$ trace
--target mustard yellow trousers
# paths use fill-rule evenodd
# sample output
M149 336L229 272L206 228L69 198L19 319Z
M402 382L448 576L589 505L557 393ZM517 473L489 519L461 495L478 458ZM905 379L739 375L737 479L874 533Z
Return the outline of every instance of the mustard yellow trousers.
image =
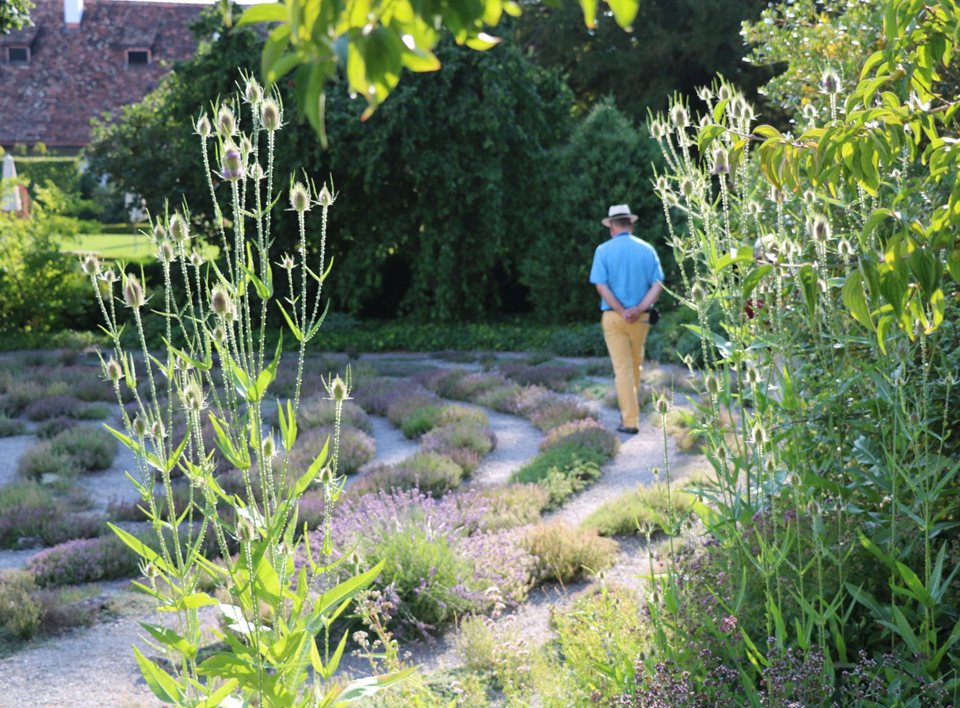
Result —
M644 314L637 321L630 323L614 311L603 311L601 323L605 341L613 365L615 376L615 383L622 422L625 427L638 428L639 422L638 388L641 381L642 364L644 357L644 347L649 328L648 315Z

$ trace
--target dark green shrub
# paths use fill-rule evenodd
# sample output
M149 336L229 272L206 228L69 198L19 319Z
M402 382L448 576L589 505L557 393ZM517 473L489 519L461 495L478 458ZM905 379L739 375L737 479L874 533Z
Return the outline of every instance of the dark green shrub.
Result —
M440 403L432 405L425 405L421 407L415 408L407 414L400 422L400 428L406 438L417 438L431 430L440 424L443 408Z
M78 426L64 431L53 438L49 443L54 454L61 454L67 456L75 467L82 471L98 471L107 469L111 466L116 455L118 447L118 442L110 433L99 428L84 426Z
M64 431L77 426L79 424L75 418L57 417L40 423L35 430L35 433L39 439L44 440L51 439Z

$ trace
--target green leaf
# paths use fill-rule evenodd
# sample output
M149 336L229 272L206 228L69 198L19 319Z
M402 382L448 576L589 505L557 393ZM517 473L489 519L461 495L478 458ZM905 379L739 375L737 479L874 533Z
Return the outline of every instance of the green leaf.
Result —
M736 251L732 251L720 257L714 265L714 274L718 273L724 269L736 263L749 262L753 262L754 258L754 254L753 249L748 246L740 246Z
M183 692L178 684L169 674L154 663L142 655L138 648L134 646L134 653L145 681L155 696L163 702L178 705L182 704L184 697Z
M322 469L328 455L329 437L328 437L321 451L310 466L307 471L297 482L294 491L294 498L299 498L313 481Z
M269 89L272 85L273 81L271 77L275 65L283 54L290 42L291 29L289 25L283 24L274 28L270 33L265 43L261 61L261 69L265 84L265 88Z
M333 588L323 593L317 601L314 611L316 618L323 617L332 607L352 598L358 593L367 588L377 577L383 569L384 561L382 561L371 569L347 580Z
M237 28L253 24L269 22L285 22L290 18L285 5L281 2L253 5L247 8L236 25Z
M122 541L139 555L147 561L152 563L163 572L173 575L175 574L160 556L139 539L126 531L108 522L108 526Z
M376 676L367 677L352 681L342 686L331 690L319 705L320 708L326 708L339 705L362 698L370 697L382 690L402 681L418 670L419 665L402 671Z
M580 0L580 6L583 12L585 25L589 28L593 29L595 27L596 23L597 0Z
M608 0L608 4L613 12L615 20L620 27L625 29L631 26L636 16L639 9L639 0Z
M213 693L195 706L195 708L218 708L233 690L239 685L239 680L232 678L228 680Z
M745 299L749 298L753 291L759 284L764 277L773 271L773 265L765 264L756 267L752 270L744 278L741 285L742 297Z
M138 622L145 629L158 641L165 646L169 647L192 659L197 656L198 647L187 640L172 630L161 626L144 622Z
M842 290L843 301L853 316L860 324L873 330L875 329L870 310L867 304L862 281L862 275L858 269L850 273L844 283Z

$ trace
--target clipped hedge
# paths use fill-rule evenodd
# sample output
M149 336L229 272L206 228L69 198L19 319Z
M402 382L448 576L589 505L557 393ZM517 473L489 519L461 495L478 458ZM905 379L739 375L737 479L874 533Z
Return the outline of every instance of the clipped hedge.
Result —
M48 156L14 157L16 170L19 177L25 177L29 179L31 192L35 186L45 186L47 179L51 181L60 189L67 193L74 193L79 191L80 183L80 162L78 157Z

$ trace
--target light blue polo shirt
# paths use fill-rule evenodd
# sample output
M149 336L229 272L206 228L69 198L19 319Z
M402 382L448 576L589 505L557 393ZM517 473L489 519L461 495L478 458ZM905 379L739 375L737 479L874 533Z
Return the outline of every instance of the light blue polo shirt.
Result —
M655 282L663 282L664 274L657 253L651 245L625 231L606 241L596 248L590 276L590 283L607 285L622 305L626 308L637 306ZM601 311L612 309L601 297Z

